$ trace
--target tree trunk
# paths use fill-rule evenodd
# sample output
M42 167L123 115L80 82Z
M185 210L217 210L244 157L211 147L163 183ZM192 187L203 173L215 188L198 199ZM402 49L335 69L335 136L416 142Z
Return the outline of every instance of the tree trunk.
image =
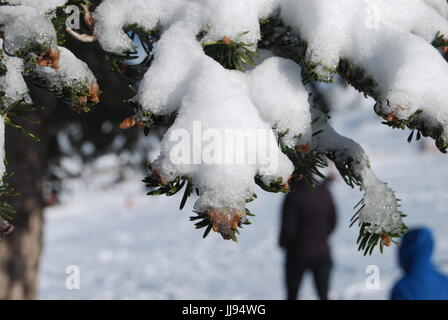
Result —
M46 147L45 143L46 129L46 117L48 111L25 115L26 117L42 121L39 127L32 125L30 131L36 132L39 137L43 138L43 142L36 142L27 137L16 129L6 128L6 140L7 172L15 174L8 179L8 184L20 194L7 200L16 210L12 223L15 227L14 232L0 239L0 299L35 299L37 295L37 284L40 258L43 242L43 201L42 196L43 182L46 166ZM38 105L44 105L50 109L52 99L42 91L38 90L37 94L33 95L33 101Z

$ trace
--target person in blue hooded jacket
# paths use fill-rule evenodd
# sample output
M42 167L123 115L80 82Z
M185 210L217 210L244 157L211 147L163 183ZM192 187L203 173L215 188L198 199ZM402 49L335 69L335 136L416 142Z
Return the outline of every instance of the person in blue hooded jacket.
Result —
M427 228L419 228L409 231L403 238L402 243L399 249L399 263L404 272L404 276L396 283L392 290L391 295L391 300L448 300L448 278L437 270L432 263L431 260L434 244L432 233Z

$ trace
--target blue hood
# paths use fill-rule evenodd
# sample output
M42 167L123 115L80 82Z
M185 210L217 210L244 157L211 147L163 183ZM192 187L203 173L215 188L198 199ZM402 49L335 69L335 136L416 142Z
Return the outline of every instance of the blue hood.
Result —
M399 259L400 265L406 273L409 273L416 270L425 268L431 265L431 258L433 250L434 245L434 241L431 233L428 229L424 228L420 228L409 231L403 238L402 243L399 250Z

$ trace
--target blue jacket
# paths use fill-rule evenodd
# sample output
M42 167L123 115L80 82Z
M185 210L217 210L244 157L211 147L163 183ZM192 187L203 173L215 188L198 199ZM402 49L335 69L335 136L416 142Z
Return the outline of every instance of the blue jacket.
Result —
M433 238L431 232L426 229L422 228L410 231L404 237L399 250L399 259L400 265L404 272L404 277L396 283L392 291L391 296L391 300L448 300L448 278L436 270L431 261L434 244Z

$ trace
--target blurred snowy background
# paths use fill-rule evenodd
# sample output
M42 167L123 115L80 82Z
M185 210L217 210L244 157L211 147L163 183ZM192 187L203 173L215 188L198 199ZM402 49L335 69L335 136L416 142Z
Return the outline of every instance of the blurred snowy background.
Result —
M40 278L40 299L280 299L284 298L283 273L283 255L277 244L282 195L258 192L259 199L248 206L257 215L252 220L253 224L244 229L237 243L222 240L219 235L212 233L205 241L189 220L193 198L181 213L178 209L181 195L172 198L145 196L142 172L130 172L120 184L111 184L116 172L114 156L102 158L84 174L84 178L70 181L61 197L61 204L46 209L45 245ZM427 226L433 230L437 241L434 259L439 268L448 273L448 225L447 192L448 182L447 157L417 142L406 143L409 131L395 131L383 125L373 111L373 102L351 91L336 87L328 91L334 104L332 123L339 132L358 141L371 157L372 166L380 178L388 182L402 201L402 211L408 215L406 222L409 226ZM356 240L358 228L348 228L354 205L362 198L360 191L351 189L339 178L332 186L339 216L337 229L331 240L335 267L332 275L330 299L387 299L392 285L400 273L396 261L396 246L387 249L382 256L377 249L371 257L365 257L357 251ZM81 273L81 288L77 290L66 290L66 268L69 264L79 266ZM370 264L380 267L381 286L379 290L366 289L366 269ZM299 297L306 299L316 299L310 275L307 275Z

